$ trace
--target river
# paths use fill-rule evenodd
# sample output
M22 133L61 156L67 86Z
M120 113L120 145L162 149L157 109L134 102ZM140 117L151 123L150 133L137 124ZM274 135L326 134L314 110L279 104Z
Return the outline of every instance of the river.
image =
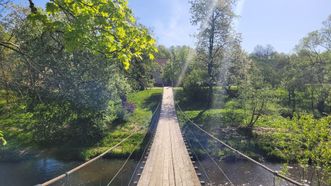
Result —
M0 163L0 186L30 186L42 183L65 172L81 163L76 161L66 162L50 158L42 158L38 159L28 160L18 162ZM116 172L121 166L125 160L115 160L101 159L71 175L67 181L71 185L107 185ZM236 172L231 173L230 177L237 183L243 184L244 183L249 182L253 185L258 185L258 183L262 185L268 185L273 181L271 175L266 177L265 171L260 168L244 162L245 163L236 163ZM127 185L130 178L137 163L137 162L131 159L123 171L114 182L112 185ZM224 183L224 178L220 175L217 169L209 160L203 161L204 166L208 167L207 171L212 183ZM234 165L226 164L225 169L233 168ZM242 175L236 179L236 174L242 172ZM274 165L274 167L279 167L279 165Z
M0 186L30 186L42 183L63 173L78 165L83 162L72 161L71 162L58 160L51 158L37 158L39 159L34 159L17 162L0 162ZM117 159L110 160L108 159L100 159L76 172L70 175L66 181L71 185L107 185L108 183L122 165L125 160ZM131 176L135 167L137 162L133 160L130 160L125 167L119 176L114 181L112 185L127 185L128 183L127 175Z
M82 163L77 161L62 161L51 158L40 158L15 162L0 162L0 186L32 186L46 181L61 174ZM292 185L278 179L274 180L273 175L269 173L262 168L254 164L247 161L240 161L232 162L222 161L220 164L222 169L234 185L270 186L276 182L276 185ZM100 159L93 163L70 175L67 179L62 181L54 185L60 185L64 182L68 183L67 185L83 185L90 186L99 185L97 186L107 185L112 178L123 164L125 160L119 159ZM202 174L201 179L210 184L217 185L229 185L229 181L225 177L210 159L206 158L195 162L199 169L196 171ZM118 176L111 185L128 185L130 179L138 162L134 160L130 160ZM282 165L278 163L266 163L267 166L275 170L280 170ZM291 176L298 179L300 176L298 170L294 167L291 172ZM138 179L136 175L132 181L137 181ZM204 176L206 171L208 177Z

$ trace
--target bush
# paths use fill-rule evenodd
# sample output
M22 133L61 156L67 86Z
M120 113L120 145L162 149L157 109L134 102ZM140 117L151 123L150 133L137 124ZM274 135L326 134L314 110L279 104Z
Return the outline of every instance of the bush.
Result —
M34 106L33 111L33 117L37 122L32 126L33 136L33 140L39 144L44 145L48 145L56 143L60 143L64 141L62 134L67 126L71 121L75 119L75 117L68 103L62 103L51 102L47 103L41 103Z
M203 71L199 70L193 70L186 76L185 77L183 81L183 91L185 95L186 95L188 99L196 101L206 101L208 97L208 90L204 81L202 81L204 75Z

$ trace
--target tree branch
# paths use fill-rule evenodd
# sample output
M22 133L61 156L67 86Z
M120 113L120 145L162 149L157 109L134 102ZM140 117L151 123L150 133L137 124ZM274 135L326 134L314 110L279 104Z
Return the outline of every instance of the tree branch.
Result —
M27 0L29 1L29 5L31 12L32 13L36 14L37 13L37 9L34 4L32 0Z

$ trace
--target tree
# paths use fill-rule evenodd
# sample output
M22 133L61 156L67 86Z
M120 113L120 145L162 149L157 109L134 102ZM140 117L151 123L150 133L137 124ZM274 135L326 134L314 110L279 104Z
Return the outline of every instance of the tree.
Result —
M247 119L246 117L245 125L240 129L247 133L251 135L254 127L259 118L265 113L266 105L270 98L266 93L269 87L264 83L263 78L260 71L254 63L248 63L246 66L247 73L246 74L245 79L242 80L239 90L239 97L241 104L243 108L247 114Z
M240 45L240 44L239 40L238 42L233 42L233 43L229 49L228 53L227 58L228 63L227 72L224 76L225 76L225 85L230 86L240 86L247 81L248 75L249 75L249 71L252 65L252 61L250 60L248 56L242 49Z
M153 72L159 68L156 62L152 60L151 60L144 56L142 60L137 59L132 61L131 63L131 67L125 74L128 79L131 86L134 90L143 90L147 88L148 87L153 86L153 80L152 75L153 77Z
M209 91L208 92L209 100L209 104L211 104L212 98L213 87L218 81L220 71L220 67L225 55L226 50L233 38L232 38L230 33L232 32L231 27L232 21L235 15L232 10L235 3L235 0L190 0L191 6L191 21L193 25L198 25L199 29L198 38L197 55L199 59L205 63L205 66L208 76L207 82Z
M320 32L321 36L322 34L323 43L323 47L327 49L329 52L331 49L331 14L326 21L325 19L324 23L323 21L323 26Z
M259 45L257 45L254 50L250 55L250 59L255 63L256 63L257 68L259 68L265 82L266 83L268 83L274 88L281 86L281 82L284 76L284 70L285 66L289 63L289 56L285 54L275 52L272 46L270 45L263 46Z
M271 57L275 52L275 51L274 47L270 45L266 45L265 47L261 45L257 45L257 47L256 45L252 54L257 57L261 58L265 58L267 59Z

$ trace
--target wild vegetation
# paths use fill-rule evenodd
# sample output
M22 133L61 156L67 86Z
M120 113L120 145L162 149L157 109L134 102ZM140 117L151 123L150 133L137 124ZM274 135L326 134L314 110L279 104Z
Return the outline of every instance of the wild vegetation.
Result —
M142 127L146 127L153 111L161 99L161 89L147 89L154 85L152 76L155 71L160 71L165 85L177 86L176 93L176 101L185 113L178 112L179 119L185 124L185 115L219 138L226 140L231 145L256 158L260 155L269 160L290 163L297 163L306 171L311 169L316 173L318 181L331 183L330 177L322 177L331 173L331 16L324 21L320 29L307 34L295 47L294 52L289 54L277 52L271 45L263 46L259 45L249 54L241 48L241 36L233 30L235 16L233 9L238 1L232 0L191 0L191 22L199 29L196 37L197 45L194 49L188 46L174 46L169 48L158 46L147 28L137 22L126 0L108 1L95 1L53 0L48 2L45 10L34 5L33 0L29 2L29 8L23 7L0 0L0 144L0 159L5 159L15 154L23 154L32 149L58 149L57 153L66 152L69 148L75 158L88 159L100 153L134 131L138 132L131 140L124 144L118 154L128 153L133 146L141 140L145 131ZM154 56L170 60L165 66L161 67L154 62ZM225 155L215 150L215 156Z
M1 92L0 127L0 141L5 144L7 139L8 143L5 147L1 147L4 154L10 150L22 150L22 148L49 148L65 146L76 148L85 153L84 158L89 158L97 153L90 153L97 150L81 150L86 148L105 147L114 143L118 137L123 137L127 130L135 130L141 136L140 126L146 125L152 109L147 103L154 104L160 100L153 99L152 93L159 94L160 90L150 90L135 94L139 90L143 90L152 85L152 72L155 65L154 56L157 51L155 40L144 26L136 22L132 12L128 7L126 0L114 1L67 1L57 0L48 2L45 10L35 6L31 0L29 8L19 6L6 1L1 1L0 26L0 88ZM136 95L140 96L139 100Z

